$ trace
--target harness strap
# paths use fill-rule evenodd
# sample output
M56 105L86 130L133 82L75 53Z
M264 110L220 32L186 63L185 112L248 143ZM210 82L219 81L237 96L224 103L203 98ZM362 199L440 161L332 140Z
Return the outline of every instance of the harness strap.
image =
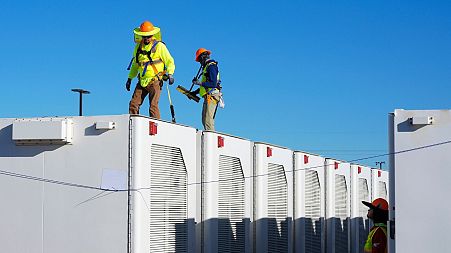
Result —
M135 56L137 64L139 64L138 58L139 54L143 54L147 56L149 60L149 61L144 64L144 69L142 75L141 73L142 78L145 74L147 70L147 67L149 64L150 63L154 71L154 73L158 73L158 71L153 63L152 56L151 58L151 53L156 51L156 47L159 42L160 41L155 41L149 51L145 51L141 49L142 47L142 42L141 42L139 47L136 52L136 56Z
M205 65L204 70L202 74L204 76L205 76L206 81L209 82L211 81L209 76L207 74L207 68L211 65L217 65L217 62L212 60ZM216 87L214 88L209 88L210 90L206 93L209 95L211 95L213 91L217 89L220 90L220 85L221 81L218 79L217 78ZM219 75L219 70L218 73ZM205 89L207 90L206 87Z
M134 59L136 57L132 57L132 58L127 68L127 70L130 70L131 67Z
M160 59L156 59L158 60L155 60L151 62L149 61L141 63L138 65L144 66L146 64L155 64L153 65L157 64L162 63L164 62Z

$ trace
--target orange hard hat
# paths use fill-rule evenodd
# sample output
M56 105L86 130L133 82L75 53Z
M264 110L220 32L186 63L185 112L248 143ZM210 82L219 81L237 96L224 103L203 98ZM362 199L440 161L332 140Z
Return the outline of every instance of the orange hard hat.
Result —
M143 32L150 32L150 31L154 30L154 27L152 23L148 21L144 21L140 26L140 31Z
M385 199L381 198L376 198L378 199L373 200L373 202L371 203L364 201L362 201L362 203L372 209L378 209L384 211L388 211L388 203Z
M211 51L204 48L199 48L196 52L195 61L199 62L199 59L198 59L201 54L207 52L210 56L211 52Z

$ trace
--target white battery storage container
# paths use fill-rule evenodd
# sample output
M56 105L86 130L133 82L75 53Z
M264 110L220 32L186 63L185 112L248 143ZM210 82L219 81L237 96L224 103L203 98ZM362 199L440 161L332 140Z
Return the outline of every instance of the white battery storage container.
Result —
M406 110L398 109L389 115L389 167L390 175L389 200L390 220L388 228L390 253L419 252L450 252L450 247L448 243L450 239L451 217L451 205L449 201L449 195L451 191L451 172L450 168L451 160L451 110ZM433 90L431 94L435 100L436 91ZM384 178L384 172L380 176Z
M349 163L332 159L326 159L325 163L326 179L326 227L327 233L326 237L327 251L329 253L346 253L350 252L350 209L351 199L350 188L351 184L350 173L350 165Z
M196 129L179 125L147 118L131 116L131 188L138 191L132 191L131 203L132 208L131 215L131 222L132 252L195 252L195 229L197 204L196 186L198 181L196 171L197 160L196 155Z
M252 193L253 157L253 143L248 140L224 134L208 131L198 131L198 138L201 145L200 149L201 172L202 183L201 190L202 199L201 204L201 222L200 232L202 239L199 252L238 252L246 253L252 251L251 221L253 208Z
M0 166L3 174L0 178L0 197L9 207L0 209L0 224L8 228L0 231L0 252L78 253L83 252L111 253L178 252L195 252L196 173L196 129L135 115L17 119L0 119Z
M264 143L255 143L254 150L254 203L255 207L254 212L255 252L264 253L268 252L275 253L281 253L292 252L292 229L293 207L293 152L288 149Z
M369 231L370 227L370 221L367 217L368 210L369 208L362 203L362 201L371 202L371 182L372 177L371 168L364 166L356 164L352 164L351 167L351 233L351 253L359 253L364 252L364 245L366 241Z
M388 189L389 185L388 176L388 172L383 170L377 169L372 169L372 200L379 198L383 198L388 201L389 192Z
M294 252L299 253L323 253L325 249L325 179L324 168L325 158L320 156L304 152L296 151L294 154L295 163L294 180Z

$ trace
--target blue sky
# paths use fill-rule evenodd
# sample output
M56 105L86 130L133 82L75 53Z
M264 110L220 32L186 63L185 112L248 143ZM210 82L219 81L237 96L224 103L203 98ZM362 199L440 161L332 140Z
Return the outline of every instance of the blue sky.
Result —
M176 84L171 89L177 122L201 128L201 105L188 100L175 90L176 85L188 86L199 66L193 61L196 48L203 47L213 50L212 57L219 62L226 108L218 112L216 123L217 130L257 141L262 141L345 160L357 159L387 152L387 115L396 108L411 109L449 109L451 95L451 1L267 1L221 1L203 2L195 1L8 1L0 1L0 73L2 84L0 117L28 117L78 115L78 96L70 91L71 88L83 88L93 92L84 98L84 115L128 114L128 103L132 94L123 88L128 74L126 70L134 46L132 30L145 20L149 20L162 29L163 38L176 62ZM163 119L171 120L166 90L163 90L160 107ZM375 166L374 162L385 158L361 161L364 165ZM147 115L147 100L140 112Z

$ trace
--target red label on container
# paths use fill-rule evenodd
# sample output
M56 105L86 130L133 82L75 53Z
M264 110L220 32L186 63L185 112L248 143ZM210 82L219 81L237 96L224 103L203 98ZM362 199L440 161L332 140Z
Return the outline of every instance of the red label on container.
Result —
M150 121L149 124L149 135L156 135L158 131L157 130L157 123L153 122Z
M267 148L267 157L271 157L272 155L272 148L268 147Z
M224 147L224 138L222 136L218 136L218 148L220 148Z

